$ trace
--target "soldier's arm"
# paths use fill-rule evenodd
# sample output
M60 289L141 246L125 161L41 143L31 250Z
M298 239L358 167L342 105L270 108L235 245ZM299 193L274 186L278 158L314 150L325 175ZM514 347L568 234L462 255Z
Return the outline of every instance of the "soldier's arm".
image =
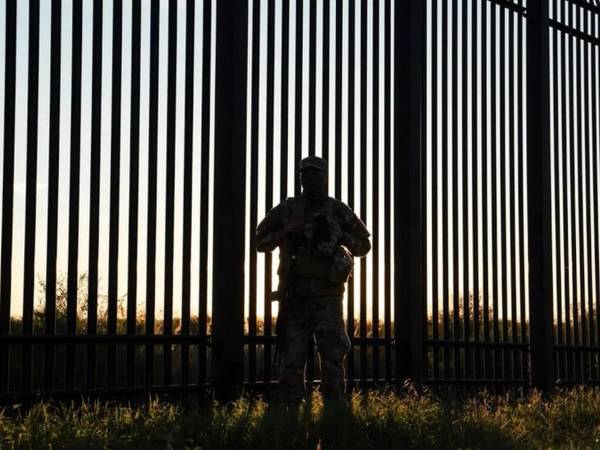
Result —
M349 249L353 256L358 257L364 256L369 252L371 248L371 244L369 238L370 235L359 235L347 232L343 232L342 245Z
M338 213L338 217L340 217L340 224L342 229L341 244L345 246L355 257L361 257L366 255L371 249L371 244L369 239L370 234L362 220L346 205L340 202Z
M285 215L286 207L285 203L282 203L270 210L258 226L256 232L256 250L259 252L271 252L280 244L283 232L284 219Z

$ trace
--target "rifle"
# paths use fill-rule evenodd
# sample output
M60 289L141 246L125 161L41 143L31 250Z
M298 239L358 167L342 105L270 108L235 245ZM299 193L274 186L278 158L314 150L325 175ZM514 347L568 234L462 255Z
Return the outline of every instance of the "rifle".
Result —
M280 354L284 342L283 337L285 333L287 325L289 312L288 310L289 292L289 282L288 277L290 272L291 260L288 252L288 258L285 259L280 266L278 272L279 279L278 286L276 291L271 292L270 301L279 301L279 310L275 325L276 343L272 364L274 368L277 364L277 359Z

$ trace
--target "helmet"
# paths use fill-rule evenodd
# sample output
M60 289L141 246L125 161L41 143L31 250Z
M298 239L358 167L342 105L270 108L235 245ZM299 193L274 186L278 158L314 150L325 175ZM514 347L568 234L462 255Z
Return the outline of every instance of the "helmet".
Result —
M327 160L320 157L314 156L308 156L300 161L300 165L299 169L300 173L303 169L310 168L314 168L323 172L326 173L328 172L327 165Z

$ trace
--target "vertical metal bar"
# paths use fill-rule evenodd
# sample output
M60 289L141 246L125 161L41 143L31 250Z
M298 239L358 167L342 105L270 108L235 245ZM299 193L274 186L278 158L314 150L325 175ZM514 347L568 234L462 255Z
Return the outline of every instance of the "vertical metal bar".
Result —
M592 228L594 209L591 175L591 167L592 161L590 153L591 150L593 130L589 128L592 118L593 99L591 97L591 87L589 78L591 58L591 53L594 49L594 45L588 42L584 42L584 89L586 126L585 135L585 174L586 180L585 185L586 199L585 206L586 222L585 220L587 270L586 275L588 280L586 293L587 303L587 313L588 327L587 342L590 347L594 345L596 325L594 321L595 317L594 310L593 281L594 273L592 263L593 254L592 239ZM591 350L587 356L587 377L591 379L595 376L597 366L596 361L597 353ZM592 31L591 24L593 20L594 13L590 11L584 11L584 32L590 37Z
M122 21L122 4L118 2L113 2L113 11L112 94L112 109L111 144L110 195L109 254L108 305L107 330L109 335L115 335L117 331L117 312L119 233L120 173L121 107ZM107 358L106 373L107 387L113 387L115 383L116 361L116 346L112 344L107 347Z
M452 265L453 269L452 298L453 319L452 324L453 338L456 342L461 339L460 325L459 276L459 227L458 218L459 214L458 205L458 136L459 132L458 125L458 116L459 112L458 105L458 10L459 0L456 0L451 3L452 7L451 22L451 39L450 39L452 51L451 66L451 82L452 122L451 127L452 131L451 152L452 164L451 173L452 197L451 201L452 209ZM456 347L453 350L453 374L455 378L462 378L462 370L460 358L460 348Z
M289 25L290 23L289 0L284 0L282 3L282 49L281 58L282 62L281 67L281 118L280 159L280 200L282 201L287 197L288 187L288 162L289 158L288 154L289 114L289 72L288 70L290 61L289 52Z
M289 27L290 21L289 0L284 0L282 3L282 27L281 78L281 116L280 153L280 201L284 201L287 197L288 189L288 170L289 150L288 145L289 121L289 75L288 68L290 60L289 53Z
M356 72L355 63L355 39L356 9L355 0L348 0L348 15L349 17L348 36L348 125L347 129L348 143L348 206L353 209L354 207L354 195L355 187L354 183L355 153L355 79ZM347 333L351 340L355 336L354 311L354 289L355 283L353 278L348 284L347 323ZM354 364L354 348L352 346L347 358L348 372L347 378L353 381L355 377Z
M583 102L582 95L583 87L581 81L581 73L582 69L581 54L583 40L577 39L576 43L577 61L576 71L577 75L577 140L578 144L577 153L578 157L577 166L577 218L578 234L577 269L579 280L578 294L581 332L580 341L580 345L586 345L587 322L584 273L584 233L583 224L584 220L583 199L583 156L585 145L583 142L584 134L583 128L588 126L584 122L585 117L582 108ZM580 379L583 381L585 377L586 360L590 353L580 351L578 355L578 365L581 371ZM579 31L582 28L581 19L582 10L578 8L577 13L576 27Z
M567 210L566 217L568 232L568 238L566 241L568 248L571 248L573 231L571 219L572 215L571 205L572 205L571 195L573 174L572 171L572 151L574 131L573 120L573 82L571 70L572 70L572 55L571 36L566 35L567 59L566 68L567 86L569 98L567 107L568 113L568 120L567 124L568 130L567 140L568 144L566 148L568 161L566 165L567 175L567 184L569 187L566 191L565 207ZM573 313L574 297L573 299L574 285L574 277L572 269L573 261L572 251L567 251L569 272L568 271L569 285L569 319L570 337L569 344L571 348L574 345L575 339L574 321L575 317ZM575 355L573 351L569 349L567 354L568 356L569 378L574 378L575 362ZM573 316L573 321L570 320Z
M265 211L269 211L273 205L273 157L274 151L273 138L274 82L275 26L275 0L270 0L268 4L267 39L267 77L266 110L266 150ZM271 305L272 277L272 254L268 251L265 255L265 284L264 327L264 335L269 337L272 333L272 316ZM264 343L264 380L266 383L270 382L271 376L271 345L268 343Z
M194 40L195 32L195 0L187 0L186 7L186 26L185 97L184 135L184 200L183 225L182 280L182 303L181 334L185 336L190 335L191 285L191 266L192 226L193 169L193 148L194 92L194 60L195 44ZM189 344L183 344L181 348L181 382L185 387L189 382Z
M158 0L153 0L151 4L151 31L150 54L150 94L149 127L148 172L147 243L146 308L146 335L154 335L155 315L155 280L156 268L155 264L156 254L156 226L157 204L157 153L158 105L159 37L159 24L160 6ZM154 382L154 346L151 342L146 344L145 381L147 386L152 386Z
M38 114L39 70L39 31L40 27L39 10L39 0L32 0L29 5L29 41L28 74L27 151L26 211L23 284L23 335L33 334L34 282L36 205L37 195L37 171ZM32 376L32 345L24 345L22 359L22 391L27 392L31 390ZM69 375L73 366L73 360L67 357L67 386L70 380ZM73 80L77 75L77 59L78 54L74 51L73 58ZM73 117L79 117L75 104L77 97L77 90L73 94ZM78 29L74 25L74 31L73 41L76 46ZM69 324L74 309L70 308L68 320ZM78 123L71 132L78 133L79 127ZM78 194L79 186L76 185L77 194L72 193L71 198ZM79 141L77 138L76 151L78 151ZM77 170L75 165L71 165L72 170ZM69 287L69 295L73 295ZM79 46L81 41L79 36ZM73 158L73 148L71 154Z
M102 0L94 1L93 10L92 91L91 122L92 126L91 135L90 178L90 215L89 238L88 301L87 334L94 336L97 332L98 280L99 227L100 174L101 144L100 133L101 115L102 67L102 31L103 27ZM87 346L87 388L95 388L96 380L96 347L93 343Z
M509 206L506 201L506 125L506 37L505 24L506 9L501 7L500 12L499 32L500 49L499 53L500 65L500 78L499 82L500 86L500 121L499 119L500 143L499 153L500 159L500 203L499 207L500 229L500 238L501 246L500 250L501 264L500 268L501 274L501 280L502 296L501 301L502 329L501 334L503 343L508 341L508 306L507 301L508 297L507 278L507 245L506 212ZM506 349L502 351L502 378L508 378L509 368L509 353Z
M578 129L578 162L577 175L578 181L577 185L578 201L578 221L579 249L578 253L579 295L578 294L581 322L581 345L586 347L589 343L588 336L588 315L586 308L587 294L585 288L585 275L586 269L585 264L586 244L585 223L587 214L584 209L584 195L586 195L584 180L584 171L586 164L584 166L584 154L587 147L587 124L586 119L585 106L588 102L588 98L584 97L584 84L581 78L584 70L585 56L582 61L582 53L586 44L584 40L578 38L577 45L577 73L578 87L577 91L579 124ZM586 375L588 371L590 354L587 350L579 353L581 370L582 368L581 377L582 381L586 379ZM585 26L584 21L581 15L585 14L585 10L579 8L577 11L577 29L584 32Z
M423 79L424 68L425 4L419 0L415 0L398 7L395 14L395 48L400 49L395 56L395 65L398 69L395 79L396 98L404 100L395 103L397 107L395 115L395 146L400 150L395 154L394 169L397 180L394 187L395 236L394 255L396 263L394 276L396 288L395 310L396 330L397 374L398 382L409 377L419 386L422 379L423 361L422 357L423 335L423 320L425 308L425 291L422 228L424 217L422 182L424 154L422 137ZM403 56L408 58L401 63Z
M458 254L458 239L459 235L458 224L458 138L459 131L458 126L458 19L458 2L452 6L451 25L451 35L452 57L451 61L452 71L451 89L452 109L452 139L451 143L452 167L452 174L450 178L452 197L451 203L452 205L452 314L452 335L454 340L458 341L461 337L460 302ZM453 374L456 379L462 377L462 369L460 359L460 348L456 347L452 350L454 358Z
M561 147L559 144L560 135L559 110L563 110L561 98L559 100L558 57L558 41L560 34L558 30L554 27L553 36L554 40L553 55L553 77L554 81L553 86L554 103L553 113L555 152L555 168L554 172L555 184L555 190L553 194L555 201L555 214L556 242L555 240L557 269L556 275L557 295L557 309L556 313L557 323L557 341L558 345L564 345L563 326L563 315L562 298L563 294L562 277L563 268L561 264L562 258L562 230L560 224L562 223L560 215L561 207L561 196L560 194L562 186L560 172L558 153ZM557 374L559 379L564 379L564 364L561 357L562 351L557 353ZM557 0L553 0L555 15L557 10Z
M317 3L316 0L309 0L309 155L315 155L316 137L315 127L316 115L316 7Z
M322 72L323 81L322 84L322 154L323 158L329 161L329 113L330 91L330 22L331 18L330 13L330 1L323 2L323 37Z
M342 193L342 106L343 69L343 25L344 3L342 0L336 0L335 23L335 30L336 35L335 40L335 69L336 73L335 82L335 192L335 198L341 199Z
M298 175L299 164L302 157L302 132L303 128L302 124L303 120L302 95L303 89L303 11L303 0L296 0L296 16L295 21L296 32L295 41L296 45L295 50L295 149L294 164L295 186L294 195L296 196L301 193L300 179Z
M584 87L585 109L585 145L584 150L586 176L585 190L586 194L585 223L585 229L587 245L586 250L587 270L586 274L588 279L586 296L587 304L587 342L590 347L593 345L593 339L595 326L594 322L592 281L593 277L592 264L592 253L591 244L592 240L591 229L592 214L593 214L590 188L591 190L590 171L591 159L589 154L592 138L592 131L590 127L592 110L591 89L588 74L589 74L591 58L591 50L595 47L590 42L583 41L584 73L584 79L583 83ZM584 11L584 32L591 37L591 21L594 14L590 11ZM592 379L594 371L594 362L595 356L594 352L590 352L587 356L588 372L588 377Z
M500 276L502 293L501 300L502 327L501 334L502 343L508 342L508 269L508 257L507 253L508 237L508 231L506 225L506 218L510 204L506 199L507 183L506 157L508 153L507 150L507 128L511 123L507 124L506 117L507 102L506 93L507 90L506 85L506 16L507 10L501 7L499 22L499 40L500 48L499 52L500 66L500 76L499 80L500 96L500 116L499 120L500 132L500 145L499 149L500 165L500 201L499 208L500 230ZM504 349L502 352L502 378L507 379L510 375L510 350Z
M573 179L573 188L572 192L575 197L573 204L574 220L576 229L574 233L575 240L573 249L575 261L574 266L576 273L574 281L577 292L574 301L574 309L577 313L576 323L578 330L577 335L577 345L583 345L583 339L585 332L585 305L583 296L581 289L583 286L583 271L581 257L581 249L583 242L581 223L582 207L581 200L582 195L581 182L581 146L582 148L581 135L582 118L581 111L581 92L580 73L581 67L580 48L581 40L577 38L573 38L573 43L575 55L574 78L574 84L576 81L576 94L573 99L575 103L574 107L576 120L576 140L577 144L575 148L576 153L573 155L574 161L574 171L577 182ZM583 352L578 350L576 360L576 369L578 373L577 379L583 380ZM580 30L580 9L577 7L575 15L576 16L575 25L576 29Z
M588 310L586 316L587 324L587 329L584 335L585 345L591 346L594 326L593 319L593 303L592 280L593 273L591 266L591 259L592 255L591 250L591 215L593 212L593 205L590 198L590 190L589 167L590 163L589 152L591 138L589 125L590 121L590 110L591 106L588 74L589 72L589 52L590 44L583 41L584 51L584 85L583 89L584 111L584 133L585 137L582 149L582 159L585 158L585 169L587 172L585 178L585 190L586 198L585 209L582 205L581 210L584 214L585 220L585 238L586 245L585 249L587 266L585 270L588 281L586 294ZM586 370L588 379L593 378L592 359L592 353L587 352L586 355ZM584 11L584 21L583 30L586 35L589 35L588 22L589 11Z
M386 340L385 353L385 378L388 382L392 379L391 347L389 343L391 339L391 246L391 216L390 212L392 209L391 196L391 93L391 0L385 0L384 5L384 98L384 134L383 138L384 178L384 266L384 291L383 295L384 301L384 336Z
M5 77L4 124L4 139L2 205L3 210L2 223L0 273L2 274L0 281L0 334L8 334L10 330L10 316L12 265L13 206L14 182L15 119L15 92L16 70L16 36L17 4L16 0L7 0L6 5L6 24ZM8 345L1 345L0 350L0 392L8 392L8 381L9 349Z
M56 270L57 248L58 200L59 157L60 147L60 78L61 56L61 0L52 3L51 16L51 53L50 106L49 146L48 179L48 214L47 245L46 280L45 326L45 334L50 335L55 333L56 321ZM45 350L45 371L44 388L48 391L54 387L54 361L55 347L51 344L47 344Z
M442 156L441 166L442 174L442 197L441 201L442 205L442 284L443 318L443 338L446 343L450 338L449 295L449 281L448 270L449 266L448 255L449 251L448 246L448 145L448 87L449 83L448 74L448 2L443 1L442 4L442 22L441 31L442 53L441 57L442 69L441 81L442 87L442 100L441 104L442 114L441 132L442 136L441 148ZM450 370L450 350L448 346L444 346L444 377L449 378L451 373Z
M379 116L379 4L379 0L372 1L373 19L373 78L372 109L373 113L372 130L372 184L371 203L372 201L372 265L372 337L379 338L379 281L379 165L380 155ZM373 380L379 380L379 345L375 344L372 351L373 365Z
M141 31L141 5L138 1L132 4L132 44L131 89L130 150L129 197L129 222L128 245L128 271L127 320L127 335L132 336L136 334L137 313L137 271L138 255L139 193L139 142L140 104L140 87ZM127 348L127 386L133 386L135 382L135 347L132 343Z
M576 38L570 34L569 39L569 67L568 65L569 87L570 134L569 171L570 179L569 210L570 246L571 244L570 259L570 263L572 276L571 281L571 288L572 296L571 301L573 322L572 327L573 345L579 346L579 321L577 291L576 255L577 239L576 241L575 188L575 140L576 132L577 108L575 86L575 72L576 68L575 57ZM580 379L580 372L578 368L578 349L571 350L572 358L573 372L575 379ZM573 8L569 4L569 25L573 26Z
M562 140L563 148L562 152L563 166L563 184L562 201L564 210L563 217L565 230L563 242L564 243L565 277L566 281L564 289L565 308L566 345L572 345L571 312L570 301L571 303L571 278L569 274L570 262L570 254L568 250L570 235L570 227L568 221L569 215L567 210L568 206L568 181L567 174L569 164L568 159L569 152L568 147L568 131L570 115L569 113L570 97L567 98L568 88L570 81L567 77L568 55L567 37L565 33L561 33L561 50L562 60L561 69L563 108L563 117L562 124L563 136ZM565 367L565 378L570 379L572 372L571 355L570 351L564 351ZM565 15L565 8L566 2L562 1L561 4L562 11L561 16L564 21Z
M510 225L506 226L506 219L510 219L512 200L511 187L510 158L512 154L511 147L510 129L512 122L506 119L507 108L510 117L510 98L506 95L510 90L510 73L508 82L505 75L507 68L510 70L510 62L505 61L511 45L507 46L506 26L507 14L509 23L512 13L504 7L501 11L500 22L501 45L502 49L500 55L503 68L501 79L501 133L501 177L502 183L501 192L502 198L501 219L502 241L502 342L509 342L509 306L508 302L509 292L512 286L508 265L511 256L511 252L509 239ZM506 348L502 353L503 378L511 378L511 360L512 350ZM507 199L507 190L509 195Z
M255 232L257 224L258 189L258 159L259 149L258 144L259 122L259 97L260 75L260 2L254 0L252 14L252 76L251 80L252 86L251 97L251 133L250 176L250 232L249 289L249 319L248 330L250 336L255 336L257 332L257 256L255 250ZM256 343L250 342L248 350L249 383L256 382Z
M72 49L71 109L70 163L69 212L69 227L67 312L67 334L74 336L77 332L78 280L79 217L80 185L81 105L82 40L82 2L73 2L72 30L73 34ZM69 389L74 387L75 369L75 346L70 344L67 348L66 379L65 387Z
M441 82L442 99L440 107L442 111L442 119L439 127L441 130L441 150L442 196L441 200L442 210L442 239L440 243L442 247L442 312L444 327L443 339L446 343L450 338L450 320L448 276L448 45L447 41L448 37L448 2L442 2L441 27L441 41L442 45L441 52L442 65ZM448 346L444 345L444 378L450 378L450 350Z
M561 92L563 101L562 108L563 108L561 130L562 128L562 141L563 147L561 152L561 156L563 161L562 175L563 179L563 188L561 198L563 209L562 217L563 223L563 255L564 262L563 269L565 273L564 294L565 334L565 344L568 345L571 341L571 316L570 303L571 299L570 288L570 279L569 272L570 264L568 248L569 243L568 204L568 184L567 180L568 166L568 139L569 121L568 111L569 99L567 98L568 88L567 68L568 66L568 43L566 34L560 31L561 41L561 53L562 57L561 66L561 80L562 78ZM569 351L563 351L562 354L564 360L565 370L565 379L570 378L571 365L570 360L571 355ZM562 14L561 15L563 21L566 17L565 2L561 1Z
M229 117L229 121L215 120L215 150L214 248L221 250L214 253L214 267L213 282L214 290L213 315L214 319L213 330L215 349L213 353L215 372L215 392L218 400L231 400L236 394L234 387L242 382L243 344L244 278L245 220L245 164L239 163L246 160L246 150L247 36L248 11L244 0L235 0L226 2L219 2L217 13L215 118Z
M590 179L590 192L591 228L588 234L590 237L594 235L594 242L597 242L596 223L598 220L598 214L596 208L598 201L595 188L597 178L596 169L596 156L595 152L597 147L596 110L597 105L596 92L596 83L597 79L594 75L596 72L596 53L599 47L591 44L588 57L590 66L588 76L589 90L591 99L589 115L591 124L589 156L590 165L588 171ZM596 283L596 279L598 274L598 266L595 264L598 252L596 246L592 246L592 241L589 242L592 248L589 262L590 266L590 276L589 280L592 303L594 307L594 313L590 310L591 320L593 324L590 332L591 336L591 345L597 346L599 341L598 327L600 326L598 315L598 303L593 294L598 292ZM596 29L596 25L599 14L591 13L590 22L589 34L593 36L597 36ZM600 377L600 367L598 363L599 353L595 352L592 358L592 362L594 369L591 376Z
M558 81L556 77L556 72L558 53L556 50L556 37L557 31L555 27L551 34L550 55L550 62L552 73L550 83L551 95L552 99L550 104L551 110L551 129L555 131L551 138L554 140L552 148L553 154L552 159L554 166L554 170L552 174L554 181L554 189L552 192L552 206L555 216L555 220L552 225L554 230L554 237L553 246L557 246L560 241L560 231L559 220L560 216L558 207L557 194L560 190L559 179L556 175L558 168L558 143L557 136L559 131L556 123L557 119L558 101L556 90L558 86ZM556 264L556 271L553 271L554 282L557 290L556 305L556 311L555 316L557 324L562 322L560 305L561 301L560 294L560 252L559 248L553 247L553 257ZM560 351L555 349L556 359L556 364L554 369L556 380L560 379ZM549 18L557 20L557 0L551 0L550 7ZM557 333L555 335L554 344L558 346L558 335L561 334L560 327L555 325Z
M438 257L439 253L438 232L438 181L439 183L438 170L439 149L438 142L438 110L439 100L437 95L438 89L438 71L439 67L438 60L438 0L432 0L432 37L431 56L432 62L431 73L432 78L431 99L431 115L432 119L431 130L431 194L432 200L431 202L432 246L432 337L434 341L439 341L439 264ZM440 375L439 352L439 348L437 345L433 347L433 378L438 379Z
M518 15L508 10L509 29L508 50L508 72L509 76L508 81L509 135L509 205L509 224L510 246L508 250L511 266L510 281L511 303L510 308L511 324L511 342L517 343L517 322L516 281L519 275L516 266L516 253L517 249L516 245L515 210L516 203L514 186L515 182L515 115L514 111L515 101L515 97L514 32L514 22ZM511 350L511 376L513 379L517 378L518 355L516 350Z
M421 384L426 375L428 356L424 346L424 341L427 337L428 323L428 308L427 291L428 281L427 268L429 264L427 228L429 210L427 204L427 128L428 124L427 75L429 68L427 54L428 50L427 41L427 2L421 2L417 9L413 9L412 21L414 20L412 32L414 36L411 59L411 63L414 67L412 72L411 89L413 96L411 100L417 119L413 125L419 130L419 134L413 133L411 137L411 148L419 148L418 165L420 179L418 187L413 184L412 188L421 212L418 225L420 231L412 239L418 239L417 246L413 247L415 260L422 261L417 269L418 282L412 287L420 300L413 306L414 326L410 333L417 335L411 349L412 365L418 367L415 373L416 382Z
M492 3L491 8L491 97L491 156L491 210L492 226L491 230L492 254L492 258L490 270L492 274L493 334L494 343L500 343L498 291L498 255L497 196L497 154L498 150L497 141L498 128L497 107L497 52L496 48L497 44L496 34L497 10L498 6ZM501 350L495 348L494 353L494 378L501 378Z
M592 90L592 94L594 101L594 105L592 117L593 135L593 166L594 164L593 174L595 197L595 208L599 204L600 198L600 184L598 180L599 173L598 170L598 147L600 139L600 135L598 127L600 104L599 94L600 90L600 83L597 77L593 77ZM595 268L594 281L596 288L596 344L600 343L600 302L598 299L600 296L600 250L596 244L595 249ZM599 73L600 69L599 58L600 46L593 47L592 68L592 73ZM593 35L600 38L600 13L593 18ZM596 211L596 237L600 235L600 216ZM600 364L597 364L598 368L597 376L600 376ZM599 354L596 358L600 358Z
M562 196L563 184L561 167L562 163L562 137L564 133L560 116L564 115L564 107L562 95L562 89L565 80L560 79L560 70L563 65L564 54L559 55L561 37L562 33L555 28L553 49L555 61L554 75L555 81L555 122L554 127L556 131L555 142L555 167L556 188L555 192L556 224L557 288L557 309L556 313L557 319L557 344L565 345L564 299L566 294L566 284L564 278L564 261L565 256L562 248L564 236L562 205ZM557 379L563 379L565 366L563 358L564 354L561 350L556 349L556 373ZM555 20L559 20L559 3L563 4L562 0L553 0L553 11L552 15ZM517 32L521 33L520 24Z
M529 0L527 19L527 137L528 221L530 290L529 294L530 302L531 340L533 379L534 386L543 390L550 390L553 385L552 323L551 220L551 200L548 194L551 181L549 143L550 134L549 117L549 51L548 2L544 0Z
M210 122L211 112L210 105L211 73L212 15L212 0L203 0L203 18L202 31L203 35L202 62L202 77L201 108L202 120L201 124L200 201L200 244L199 267L199 334L203 337L207 336L208 315L208 282L208 244L209 205L210 143ZM205 342L199 346L199 384L204 385L207 380L207 348Z
M518 49L517 54L517 73L520 74L519 79L517 93L517 98L518 106L517 110L518 138L519 170L517 177L518 183L517 187L519 208L518 214L519 220L519 225L518 236L520 252L519 253L519 265L521 273L519 280L520 315L521 319L520 326L520 342L523 344L527 343L528 323L526 320L525 283L525 277L527 276L524 271L525 263L525 244L524 235L525 231L524 212L525 189L524 188L524 170L523 157L525 145L524 136L525 123L523 109L524 101L523 64L524 60L523 53L524 42L523 31L524 17L520 15L517 30ZM525 350L521 352L521 378L529 377L528 370L529 352ZM519 0L520 6L523 0Z
M489 266L488 243L489 236L488 221L489 212L488 209L488 179L490 175L488 172L488 157L489 147L487 143L488 131L488 115L487 111L488 105L487 85L488 75L487 65L489 59L487 50L488 40L488 28L487 24L488 16L488 1L482 4L481 61L481 137L482 147L481 152L482 160L481 164L482 168L482 174L481 178L482 186L482 272L483 320L483 339L485 343L490 343L489 302ZM492 373L490 359L490 349L485 349L483 353L484 358L482 376L485 378L490 378Z
M469 174L468 167L468 154L472 153L472 149L468 144L468 105L469 101L468 90L468 6L467 0L462 0L462 52L461 56L462 60L462 136L463 140L462 151L462 187L463 185L462 207L463 213L462 218L463 256L463 337L464 341L471 341L470 308L469 259L469 201L468 178ZM472 352L470 347L465 347L464 352L464 374L466 378L472 377Z
M165 254L164 277L164 310L163 333L170 336L173 332L173 271L174 249L174 214L175 186L175 148L176 110L176 90L177 36L177 2L169 2L168 29L168 62L167 85L167 125L166 170L166 197L165 220ZM172 355L171 344L164 344L163 349L163 383L168 386L172 381Z
M577 289L577 281L578 277L577 268L578 264L577 253L577 215L576 217L577 204L576 197L577 193L576 176L577 153L578 136L577 129L579 125L577 97L577 69L576 56L577 38L571 35L570 45L571 56L570 63L571 90L572 88L571 105L572 110L571 121L572 131L571 135L570 172L571 180L570 203L571 207L570 209L571 217L570 221L572 229L571 238L572 263L573 275L572 281L573 285L572 309L573 321L573 334L574 344L577 348L580 343L580 332L579 301ZM573 349L574 373L575 379L579 380L581 375L580 366L580 353L578 348ZM570 25L574 26L575 19L573 12L575 6L569 8L570 14Z
M361 115L360 124L360 217L365 224L369 226L367 214L367 103L367 83L368 63L367 54L368 12L368 2L364 0L360 2L361 7L360 56L361 60L360 69L360 111ZM367 278L366 274L367 268L367 258L360 258L360 336L363 340L360 346L360 380L364 382L367 378L368 363L367 365L367 347L364 340L367 336Z
M598 45L592 48L592 69L591 67L592 79L591 87L592 95L592 143L591 147L592 157L592 179L594 186L591 188L594 193L594 201L593 208L595 221L594 226L595 245L594 250L594 263L595 271L591 281L595 286L596 297L595 302L595 318L596 322L594 346L598 346L600 339L600 302L597 300L600 295L600 251L598 247L598 240L600 237L600 214L598 214L599 193L596 189L599 175L597 169L598 129L598 93L597 89L598 85L598 77L594 77L593 74L597 74L599 69L597 56L598 50ZM598 15L595 15L592 20L593 24L593 36L598 36ZM600 366L598 363L598 354L596 354L596 369L595 376L600 377Z
M478 139L481 136L478 119L480 116L478 108L478 100L480 96L480 86L478 76L480 61L478 57L477 39L478 33L481 29L478 25L478 2L472 1L472 27L471 34L472 38L471 61L472 93L471 97L472 113L471 117L472 123L472 197L473 237L472 235L473 249L473 338L475 342L480 342L480 321L479 276L480 266L478 246L479 246L479 224L478 220L479 216L478 200L479 194L478 185L481 174L478 170L478 154L479 150ZM483 376L482 367L482 352L476 348L474 356L475 363L473 375L475 378Z

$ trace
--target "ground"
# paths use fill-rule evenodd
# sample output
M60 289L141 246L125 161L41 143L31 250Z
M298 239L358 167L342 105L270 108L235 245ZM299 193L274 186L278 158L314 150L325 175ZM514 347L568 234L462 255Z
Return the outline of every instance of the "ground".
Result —
M184 411L182 407L154 400L142 408L96 402L76 406L42 402L29 409L5 409L0 415L0 441L3 448L51 449L110 448L137 449L141 448L236 449L308 449L461 448L483 449L522 448L600 448L600 389L577 388L560 391L545 399L537 392L518 400L483 393L459 402L441 400L431 393L418 394L409 390L403 393L381 392L353 393L348 408L341 404L324 405L319 393L314 393L310 402L301 404L297 410L271 405L259 398L242 398L228 405L210 404L201 409Z

